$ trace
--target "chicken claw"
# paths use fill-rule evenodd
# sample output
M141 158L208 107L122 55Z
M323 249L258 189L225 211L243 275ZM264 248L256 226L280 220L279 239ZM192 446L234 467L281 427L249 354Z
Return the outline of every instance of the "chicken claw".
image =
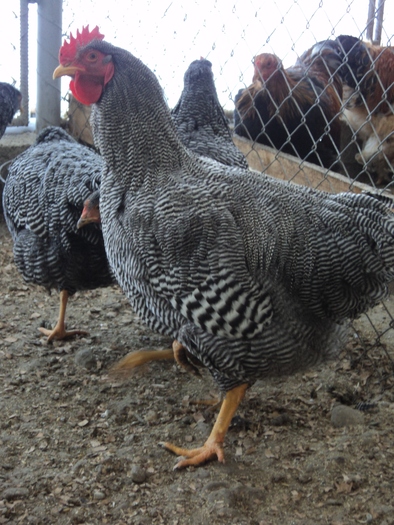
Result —
M229 426L234 415L239 405L242 400L249 385L247 384L242 384L227 392L222 404L219 414L210 435L205 443L202 447L194 449L186 449L179 447L167 442L162 442L158 444L168 450L180 456L184 456L189 459L180 460L174 468L174 470L184 468L190 466L198 466L216 457L218 461L224 463L225 459L224 460L223 442Z
M50 342L54 340L60 340L78 335L85 335L89 333L87 331L79 330L66 331L64 326L60 326L58 322L53 330L51 330L40 327L39 330L41 333L48 336L47 341Z
M39 331L48 337L47 341L50 342L54 340L59 340L74 336L75 335L85 335L89 332L81 330L66 331L65 326L65 317L67 304L69 295L66 289L60 292L60 304L58 320L53 330L48 330L40 326Z
M210 460L217 458L219 462L224 463L225 461L223 448L221 443L213 441L211 443L209 438L202 447L194 449L186 449L179 447L167 442L159 443L159 445L179 456L183 456L189 459L180 460L175 466L174 470L185 468L189 466L198 466Z

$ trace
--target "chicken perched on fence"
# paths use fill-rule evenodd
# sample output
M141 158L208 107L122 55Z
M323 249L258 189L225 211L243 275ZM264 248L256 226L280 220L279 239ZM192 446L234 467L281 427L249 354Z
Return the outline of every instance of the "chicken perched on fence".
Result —
M234 131L239 135L333 170L338 159L341 129L339 114L341 106L342 86L337 70L341 62L335 47L330 43L320 43L303 54L294 66L285 69L277 55L266 53L255 56L253 82L248 88L240 90L235 98Z
M233 143L231 134L225 114L218 98L214 82L211 62L204 59L192 61L184 76L184 88L180 98L171 113L179 135L184 145L199 155L203 155L228 165L247 168L248 164L244 156Z
M10 166L3 193L3 207L6 223L14 241L14 257L16 266L26 282L34 283L43 286L49 290L55 287L60 293L60 309L58 321L53 330L40 328L41 332L48 336L48 341L86 332L80 330L66 331L65 324L65 315L68 298L78 290L92 289L109 285L115 282L107 261L101 229L95 225L77 231L77 223L81 213L85 199L99 186L103 162L100 156L91 149L79 144L60 128L48 127L41 132L32 146L14 159Z
M340 70L344 85L344 119L348 124L361 142L362 152L355 157L362 164L368 164L369 169L378 173L378 183L387 182L394 170L394 148L392 147L394 130L394 48L374 45L352 36L340 35L335 41L340 45L343 64Z
M21 106L22 96L19 90L12 85L4 82L0 82L0 138L2 137L5 131L7 126L12 122L14 116Z
M354 318L378 302L387 292L387 283L394 278L394 217L384 201L368 195L347 193L334 195L284 182L240 168L231 167L191 154L179 139L161 88L154 74L137 58L125 50L105 42L97 27L90 31L87 27L62 45L54 76L71 75L70 87L75 96L92 107L94 139L102 154L106 165L102 173L100 207L104 240L110 264L136 312L152 329L172 337L209 370L225 396L218 418L206 443L200 448L189 450L165 443L165 448L188 458L177 463L178 468L200 464L215 457L224 461L223 442L232 418L248 387L261 377L290 374L335 355L343 341L347 318Z

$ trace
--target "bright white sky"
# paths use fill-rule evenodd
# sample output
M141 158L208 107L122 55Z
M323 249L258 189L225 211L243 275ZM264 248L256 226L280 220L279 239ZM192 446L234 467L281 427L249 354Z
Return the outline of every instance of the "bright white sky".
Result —
M208 1L190 0L153 0L122 2L122 7L112 8L116 3L100 0L63 0L63 32L68 35L70 31L74 32L83 25L98 26L109 42L127 49L140 58L156 73L165 92L171 107L178 101L183 85L183 75L190 62L202 56L212 61L218 95L225 108L232 109L232 100L239 88L251 83L253 55L263 52L273 52L281 58L286 66L292 65L298 56L317 41L343 34L362 35L366 25L369 0L212 0ZM1 8L0 31L0 81L12 82L14 78L19 87L19 0L13 0ZM36 4L29 4L30 42L29 64L30 68L30 109L35 107L36 31ZM387 46L394 34L394 2L386 0L382 44ZM69 81L64 80L62 91L66 94Z

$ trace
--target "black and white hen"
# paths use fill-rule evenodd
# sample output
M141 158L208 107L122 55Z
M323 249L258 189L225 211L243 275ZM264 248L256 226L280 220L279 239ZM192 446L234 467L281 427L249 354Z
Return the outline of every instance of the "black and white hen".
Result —
M15 114L20 108L22 97L20 91L10 84L5 82L0 82L0 138L2 137L5 131L7 126L11 123Z
M212 63L204 58L192 62L185 73L184 78L184 87L179 100L171 112L172 117L183 144L195 153L208 157L227 165L247 168L248 164L244 156L233 142L227 119L218 98L212 71Z
M77 224L86 198L99 187L102 168L104 164L100 156L91 149L79 144L62 129L55 127L48 127L41 132L32 146L14 159L10 166L3 193L3 205L5 220L14 242L14 258L16 266L26 282L41 285L49 290L55 287L60 293L60 309L58 321L53 330L39 329L48 337L48 341L86 332L78 330L67 332L65 328L65 314L68 297L79 290L86 290L109 285L115 282L106 257L101 229L96 224L79 230Z
M385 203L368 195L345 193L334 195L288 183L191 154L180 141L161 88L154 74L135 56L102 40L97 27L90 32L86 27L60 49L60 64L53 76L71 75L71 91L82 103L92 104L93 135L105 162L101 182L100 209L106 252L117 279L137 313L152 329L168 335L180 343L208 369L225 395L219 416L207 441L201 448L187 450L165 442L165 448L188 458L179 462L177 468L200 464L215 457L224 461L223 441L232 418L248 387L259 378L290 374L335 355L342 342L347 319L355 317L377 303L387 292L387 283L394 278L394 218Z

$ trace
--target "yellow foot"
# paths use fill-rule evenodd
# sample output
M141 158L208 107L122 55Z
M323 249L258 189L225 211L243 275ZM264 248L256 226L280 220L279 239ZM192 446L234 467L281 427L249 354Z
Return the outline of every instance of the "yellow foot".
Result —
M209 438L206 443L202 447L195 449L186 449L175 446L171 443L165 442L159 443L159 445L179 456L183 456L189 459L180 460L175 466L174 470L185 468L189 466L199 466L206 462L217 458L218 461L224 463L225 461L223 448L221 443L213 441L210 443Z
M46 329L42 327L38 329L41 333L48 336L47 341L49 342L53 340L60 340L78 335L85 335L89 333L87 331L79 330L66 331L65 329L61 329L56 327L52 330L50 330Z

